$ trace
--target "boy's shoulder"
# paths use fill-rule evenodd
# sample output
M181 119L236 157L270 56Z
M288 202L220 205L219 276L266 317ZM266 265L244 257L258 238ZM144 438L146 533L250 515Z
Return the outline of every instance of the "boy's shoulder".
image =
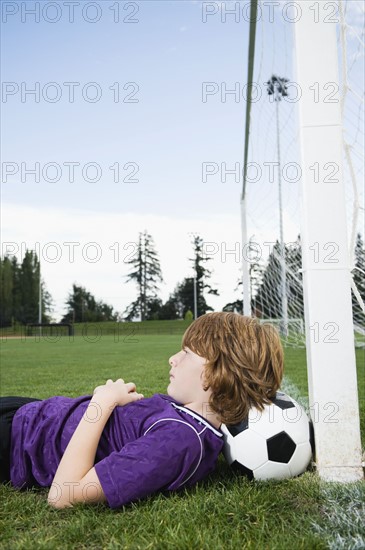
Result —
M199 439L209 437L223 439L223 433L214 427L204 418L198 414L192 411L168 395L162 394L154 394L153 396L136 402L139 408L144 409L148 415L145 425L148 431L155 428L168 424L175 430L179 429L183 430L184 426L195 432Z
M146 397L140 400L130 403L126 406L120 408L119 412L123 415L130 417L132 416L140 421L140 425L149 427L152 423L158 420L169 419L174 416L176 416L174 412L174 405L180 405L167 395L157 393L150 397Z

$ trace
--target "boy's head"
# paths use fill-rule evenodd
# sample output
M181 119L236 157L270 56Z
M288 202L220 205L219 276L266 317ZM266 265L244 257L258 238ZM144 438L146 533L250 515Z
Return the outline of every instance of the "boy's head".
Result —
M220 418L224 424L233 424L243 420L251 407L256 407L261 410L265 403L269 403L280 386L283 374L283 351L279 335L274 327L268 324L262 324L256 319L229 312L207 313L194 321L188 328L183 337L182 345L187 347L200 356L207 360L204 372L205 388L211 390L210 407Z

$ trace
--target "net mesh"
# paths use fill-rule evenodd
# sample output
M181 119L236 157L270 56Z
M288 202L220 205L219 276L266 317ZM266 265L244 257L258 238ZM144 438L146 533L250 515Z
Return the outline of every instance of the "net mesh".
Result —
M249 152L245 190L247 234L250 241L250 279L251 301L254 314L264 320L269 319L280 328L286 344L300 346L305 345L300 230L300 173L298 101L299 86L294 82L294 24L288 18L279 17L274 20L259 1L259 14L256 33L256 44L250 124ZM362 281L365 274L363 240L364 214L364 62L364 3L351 0L341 0L337 6L337 12L330 15L338 19L337 27L339 71L339 90L330 82L325 90L313 89L314 94L325 94L326 99L340 101L343 126L343 172L346 202L348 245L353 278L353 312L355 345L363 345L365 340L364 287ZM287 94L268 94L273 78L275 86L278 79L282 83L288 78ZM279 190L281 186L282 216L279 207ZM285 300L281 290L285 278ZM286 314L282 307L285 301ZM284 7L287 2L281 2Z

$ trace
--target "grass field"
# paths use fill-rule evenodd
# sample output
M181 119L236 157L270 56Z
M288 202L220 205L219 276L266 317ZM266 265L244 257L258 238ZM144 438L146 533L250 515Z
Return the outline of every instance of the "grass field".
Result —
M161 494L113 512L103 504L93 507L79 505L72 509L57 511L49 508L46 502L47 491L41 489L21 492L6 486L0 487L1 507L1 548L52 549L60 548L201 549L221 548L234 549L318 549L331 548L356 549L365 548L365 483L343 485L322 483L314 473L308 472L299 478L278 482L250 482L233 474L222 457L215 473L192 489L169 495ZM30 396L44 398L54 395L76 396L91 393L93 388L107 379L122 377L135 382L139 391L148 397L157 392L165 393L168 377L168 357L180 348L181 335L172 333L149 335L141 332L117 338L112 334L104 334L93 342L81 336L75 336L71 342L66 336L53 343L44 339L2 339L1 344L1 394ZM304 399L307 393L305 350L286 348L286 380L294 384ZM362 438L365 447L365 370L363 354L358 349L357 355Z

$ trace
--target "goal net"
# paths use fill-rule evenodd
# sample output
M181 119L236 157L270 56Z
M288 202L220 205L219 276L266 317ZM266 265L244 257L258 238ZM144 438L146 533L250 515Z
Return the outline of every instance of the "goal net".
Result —
M301 176L299 142L298 102L301 92L299 84L295 81L294 22L297 15L292 2L281 2L275 11L267 9L266 2L259 2L258 7L250 119L247 162L244 171L246 175L244 185L245 219L249 244L249 279L252 313L264 321L269 320L278 326L287 345L305 346L300 227L300 182ZM352 272L352 298L355 345L365 346L365 307L364 196L364 3L352 0L326 3L328 13L320 12L332 22L337 21L339 84L329 82L322 89L315 81L311 90L315 102L339 102L341 106L343 133L343 181L346 199L348 250ZM321 255L330 263L336 261L337 243L328 241L322 248L315 242L311 248L314 257ZM318 174L318 178L335 178L339 167L329 162L324 174ZM313 2L313 17L319 16L315 9L318 2ZM319 167L313 165L314 176Z

